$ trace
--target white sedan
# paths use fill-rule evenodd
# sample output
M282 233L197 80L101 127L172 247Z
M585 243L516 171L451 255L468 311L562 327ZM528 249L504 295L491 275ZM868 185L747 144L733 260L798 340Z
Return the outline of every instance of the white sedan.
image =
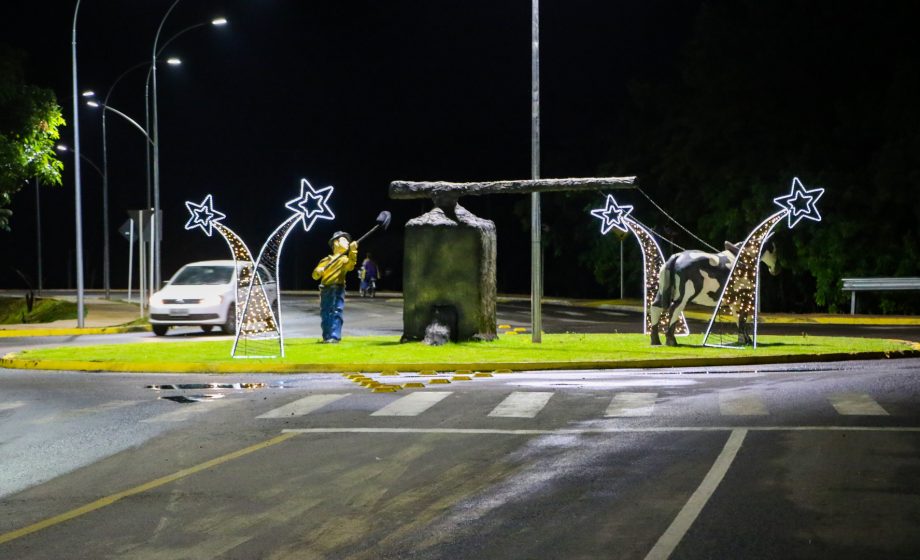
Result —
M209 332L217 325L225 334L236 334L236 310L237 266L233 260L216 260L190 263L182 267L160 291L154 293L150 298L150 321L154 333L158 336L164 336L170 326L200 326L204 332ZM273 307L277 297L276 283L265 268L260 265L259 270L267 298Z

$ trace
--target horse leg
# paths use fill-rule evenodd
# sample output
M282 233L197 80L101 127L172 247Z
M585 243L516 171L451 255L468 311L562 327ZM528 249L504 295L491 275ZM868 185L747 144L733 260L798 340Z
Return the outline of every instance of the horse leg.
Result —
M653 346L658 346L662 344L659 336L659 323L663 310L661 307L657 307L653 304L649 309L650 335L650 344Z
M746 315L739 314L738 323L738 339L737 343L740 345L745 345L754 344L750 336L747 328Z
M675 347L678 345L675 335L676 328L679 321L680 313L682 309L681 301L675 301L669 308L669 319L670 319L666 333L666 338L665 345Z

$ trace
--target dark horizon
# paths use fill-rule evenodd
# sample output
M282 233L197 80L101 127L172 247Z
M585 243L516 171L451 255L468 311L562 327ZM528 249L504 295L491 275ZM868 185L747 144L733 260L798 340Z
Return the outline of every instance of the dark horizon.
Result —
M530 2L339 2L335 3L251 2L178 2L162 33L161 42L180 30L219 15L230 21L224 29L200 28L180 36L162 55L182 57L181 67L158 67L162 207L166 216L163 249L164 280L186 261L225 257L223 242L183 228L188 216L183 202L212 194L227 223L255 248L287 214L283 204L296 196L301 177L318 187L335 186L331 205L338 219L290 236L282 259L283 285L291 289L312 288L308 272L325 251L328 235L339 229L359 235L371 227L380 209L393 212L391 230L362 246L393 272L380 288L399 288L403 223L431 208L429 202L388 200L387 187L392 180L476 181L530 178ZM771 34L793 22L789 35L803 56L768 45L737 68L805 79L815 73L809 65L828 36L831 48L843 49L850 29L864 29L880 45L913 44L896 29L883 41L887 22L903 19L895 8L862 26L866 13L820 1L771 9L712 1L598 3L586 1L541 3L541 176L545 178L636 175L660 203L695 230L713 221L694 212L686 197L714 180L778 186L761 198L783 194L794 173L810 186L830 187L828 169L854 164L851 158L821 161L813 147L783 144L793 131L780 119L772 130L761 99L746 100L733 84L713 82L735 122L712 122L699 131L717 141L687 176L672 176L686 154L656 152L655 134L676 142L677 124L695 109L668 115L666 92L679 96L698 76L688 72L710 41L720 50L706 71L727 73L734 63L722 40L762 16ZM79 85L102 96L122 71L150 58L153 35L171 1L107 4L83 1L78 22ZM580 233L592 219L582 208L592 200L549 193L543 201L547 232L547 294L600 296L619 290L608 264L596 265L597 243L617 244ZM53 89L70 121L70 32L73 2L56 2L54 8L28 3L4 18L2 42L26 51L28 81ZM126 210L145 207L144 140L140 133L110 113L108 121L112 287L126 285L127 244L115 231L127 219ZM461 204L498 225L498 290L527 294L530 275L528 197L494 195L461 199ZM73 286L73 199L70 155L65 155L64 187L41 189L45 288ZM34 190L30 185L14 196L12 232L0 232L0 241L11 262L0 273L2 287L23 287L12 267L34 276ZM101 178L83 165L85 287L102 287ZM803 91L838 104L857 104L867 88L837 89L833 79L780 93L789 99L769 101L770 111L789 103L789 118L821 114ZM125 76L111 97L111 105L143 123L143 69ZM102 165L101 113L84 107L80 119L82 153ZM745 148L728 134L747 125L755 154L764 145L778 147L754 166L728 152L724 169L710 162L727 150ZM674 231L640 195L623 195L647 220ZM744 220L733 218L702 235L744 236ZM870 50L853 64L870 69L894 59L887 53ZM817 118L801 131L823 142L838 142ZM627 293L639 293L635 253L629 255ZM828 76L850 72L841 60L827 59ZM555 273L568 265L578 270L575 283ZM72 129L64 127L61 141L71 145ZM831 191L822 203L835 204Z

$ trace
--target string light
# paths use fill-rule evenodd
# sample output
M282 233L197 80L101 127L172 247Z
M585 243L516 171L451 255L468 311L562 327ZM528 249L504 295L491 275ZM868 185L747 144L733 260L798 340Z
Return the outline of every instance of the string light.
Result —
M709 337L715 324L728 317L735 317L739 328L739 336L745 336L740 331L741 321L753 317L753 336L751 341L755 349L757 345L757 328L759 308L759 267L765 242L769 239L775 226L784 218L788 218L788 225L791 230L802 218L821 222L821 217L815 204L825 192L823 188L806 190L797 176L792 182L791 194L775 198L774 202L783 209L770 216L755 228L741 246L730 273L723 288L703 340L703 345L734 348L739 345L708 344ZM738 342L743 345L743 339Z
M190 201L185 202L186 206L192 216L185 225L185 230L189 230L200 227L209 238L212 234L212 227L226 217L224 213L214 210L213 205L212 195L208 194L204 199L201 204L196 204Z
M591 211L592 215L602 220L601 229L602 234L605 235L614 227L624 232L628 232L628 227L626 220L633 209L633 206L624 205L622 206L618 205L613 196L608 194L606 198L606 204L605 208L595 209Z
M287 202L284 206L295 213L278 226L264 243L255 261L254 274L250 277L243 310L242 325L233 346L232 352L235 357L271 357L257 345L253 345L254 352L250 353L250 343L277 340L278 346L277 355L284 356L283 326L280 319L280 289L279 258L285 242L292 229L299 223L303 225L305 231L309 231L318 219L334 220L335 216L328 203L334 189L331 185L321 189L314 189L307 179L303 178L300 185L300 196ZM268 279L274 278L276 285L275 307L269 302L261 275L263 269L268 275ZM244 342L241 356L237 354L241 338Z
M824 193L824 188L818 188L810 190L805 189L799 178L793 178L791 193L787 195L775 198L773 202L788 212L788 225L791 230L802 218L820 222L821 217L816 207L816 203Z
M300 196L287 202L285 206L297 214L303 226L305 231L309 231L317 219L322 219L331 220L335 218L334 214L328 206L328 201L334 189L331 185L318 190L314 189L307 179L303 178L301 181L301 189Z
M659 283L659 274L665 260L661 249L651 232L636 220L630 217L633 207L626 205L619 206L612 195L607 194L605 207L593 210L590 214L602 220L601 231L605 236L614 227L624 232L630 231L636 238L639 243L643 258L644 316L644 334L649 335L651 331L651 320L649 309L658 291ZM679 336L685 336L689 334L689 329L682 312L675 328L675 334ZM667 330L670 320L670 311L665 307L659 320L660 329Z

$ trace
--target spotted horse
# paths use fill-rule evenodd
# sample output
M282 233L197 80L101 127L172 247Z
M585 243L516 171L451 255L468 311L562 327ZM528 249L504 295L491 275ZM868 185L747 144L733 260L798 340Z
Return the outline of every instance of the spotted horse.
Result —
M709 253L693 250L680 252L673 255L662 265L659 274L659 289L649 309L649 317L651 326L651 345L661 345L659 335L660 325L659 321L665 320L668 326L665 335L665 343L669 346L676 346L675 329L680 314L688 303L692 303L713 308L717 305L725 283L731 271L740 249L740 245L725 241L725 250L718 253ZM762 251L760 261L765 264L772 275L778 274L776 245L771 243ZM735 314L738 318L738 344L749 344L751 340L746 328L747 315L735 309Z

